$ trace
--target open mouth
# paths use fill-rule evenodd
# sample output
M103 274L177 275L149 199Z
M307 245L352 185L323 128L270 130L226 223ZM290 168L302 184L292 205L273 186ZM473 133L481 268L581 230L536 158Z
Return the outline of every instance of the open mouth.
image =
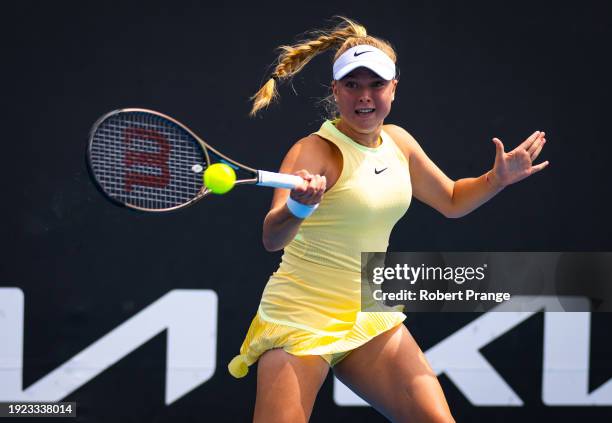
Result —
M354 110L356 111L354 112L359 115L367 115L373 113L374 113L375 109L373 108L362 108Z

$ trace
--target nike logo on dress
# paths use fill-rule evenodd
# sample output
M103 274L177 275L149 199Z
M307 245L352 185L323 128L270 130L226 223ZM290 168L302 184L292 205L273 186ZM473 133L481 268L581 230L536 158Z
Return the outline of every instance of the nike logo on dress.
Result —
M371 51L366 51L368 50L360 52L355 51L354 53L354 57L356 57L363 54L369 52L373 52Z
M387 168L388 170L387 166L386 168L384 168L380 170L377 170L375 167L375 174L379 174L386 170Z

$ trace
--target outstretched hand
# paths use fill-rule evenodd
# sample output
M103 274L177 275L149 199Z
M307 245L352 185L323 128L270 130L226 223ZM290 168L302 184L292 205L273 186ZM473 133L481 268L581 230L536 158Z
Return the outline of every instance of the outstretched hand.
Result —
M545 133L541 131L536 131L518 146L513 150L507 153L504 150L504 146L501 140L497 138L493 138L496 148L495 164L491 172L491 178L494 184L502 188L517 182L533 174L538 172L548 166L548 160L537 165L532 164L541 152L543 147L546 142Z

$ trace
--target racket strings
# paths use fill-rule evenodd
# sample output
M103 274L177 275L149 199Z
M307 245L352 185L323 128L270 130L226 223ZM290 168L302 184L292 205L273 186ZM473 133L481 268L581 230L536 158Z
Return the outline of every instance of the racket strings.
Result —
M94 133L90 148L90 161L93 172L98 182L106 193L120 202L140 208L154 210L173 208L191 201L199 195L202 189L202 173L207 165L206 158L200 145L191 134L173 122L156 115L140 112L123 112L111 116L99 124Z

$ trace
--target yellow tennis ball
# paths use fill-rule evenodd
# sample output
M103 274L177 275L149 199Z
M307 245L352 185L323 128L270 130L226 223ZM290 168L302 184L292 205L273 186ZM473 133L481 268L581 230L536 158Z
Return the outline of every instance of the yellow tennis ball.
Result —
M223 163L215 163L207 168L204 173L203 178L205 186L213 193L218 194L224 194L230 191L234 186L236 179L236 175L233 168Z

